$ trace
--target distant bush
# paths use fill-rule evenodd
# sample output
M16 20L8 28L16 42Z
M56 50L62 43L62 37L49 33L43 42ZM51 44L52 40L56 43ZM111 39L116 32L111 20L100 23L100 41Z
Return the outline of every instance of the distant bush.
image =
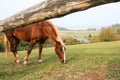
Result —
M0 43L3 43L3 36L0 36Z
M100 40L99 41L99 36L90 36L92 37L88 37L88 39L90 42L91 43L99 42Z
M81 44L81 42L76 40L76 39L69 37L68 36L66 43L64 44L69 45Z
M120 34L120 27L117 28L117 33Z
M120 40L120 34L117 34L117 40Z
M110 26L115 29L116 29L118 34L120 34L120 24L115 24Z
M45 42L43 47L53 47L54 45L54 43L49 39L48 38Z
M4 52L4 46L1 42L0 45L0 52Z
M117 40L117 38L116 34L117 34L116 30L112 29L114 28L108 27L106 28L102 28L100 31L99 37L100 41L113 41Z
M18 46L17 49L18 50L26 50L28 48L29 44L28 42L22 41L21 41Z
M80 42L71 37L67 37L67 38L62 37L62 41L64 39L66 39L66 43L64 44L69 45L80 44ZM50 39L49 39L45 41L44 47L53 47L54 45Z

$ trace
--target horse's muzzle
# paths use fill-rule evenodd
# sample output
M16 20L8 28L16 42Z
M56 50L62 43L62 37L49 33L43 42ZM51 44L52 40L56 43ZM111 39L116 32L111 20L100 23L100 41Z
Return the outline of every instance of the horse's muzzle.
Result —
M64 64L66 63L66 60L62 60L61 63Z

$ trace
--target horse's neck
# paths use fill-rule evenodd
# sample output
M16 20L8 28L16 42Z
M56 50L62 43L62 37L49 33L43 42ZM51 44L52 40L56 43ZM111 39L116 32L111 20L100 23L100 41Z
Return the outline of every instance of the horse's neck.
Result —
M45 35L46 33L48 37L55 43L59 40L60 40L59 34L58 31L54 25L49 21L46 21L44 22L48 24L47 27L46 26L44 32L45 30Z
M60 38L58 34L57 32L56 34L56 31L51 29L49 30L47 30L48 36L51 40L54 44L55 43L59 40L60 40Z
M52 37L49 37L52 41L54 44L58 43L58 42L62 44L63 44L63 42L59 36L54 37L50 36Z
M54 34L53 31L49 36L49 38L53 41L51 42L55 43L59 40L60 40L59 36Z

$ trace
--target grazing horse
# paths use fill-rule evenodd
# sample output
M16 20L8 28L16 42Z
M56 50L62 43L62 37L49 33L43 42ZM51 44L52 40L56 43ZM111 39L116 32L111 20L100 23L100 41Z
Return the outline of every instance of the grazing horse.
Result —
M9 30L5 32L5 34L10 43L10 47L12 52L13 52L15 58L15 62L18 63L20 62L18 58L17 47L20 41L21 39L21 41L25 41L29 42L29 48L28 48L26 56L25 55L23 64L26 64L24 65L28 64L28 57L30 54L32 49L36 42L40 43L39 44L39 51L38 62L42 62L41 55L43 45L46 40L46 39L50 38L53 42L55 45L55 51L59 58L61 62L62 63L66 63L65 48L65 41L62 41L59 35L57 30L54 26L50 21L46 20L46 21L35 23L19 28Z

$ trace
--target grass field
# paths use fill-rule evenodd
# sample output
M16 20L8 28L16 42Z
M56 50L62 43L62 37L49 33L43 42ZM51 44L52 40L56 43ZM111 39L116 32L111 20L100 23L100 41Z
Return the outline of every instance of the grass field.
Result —
M98 30L94 31L78 31L80 30L76 31L77 30L73 31L75 30L71 31L59 31L61 36L66 37L64 38L70 37L74 38L79 37L84 37L82 38L87 37L89 36L90 33L92 36L96 36L99 35L99 31ZM69 34L69 35L68 36L68 34Z
M21 62L21 64L15 64L14 61L13 56L11 53L9 59L6 59L4 54L1 53L0 56L0 80L120 80L120 41L115 41L117 42L109 42L93 43L89 44L71 45L67 46L67 52L66 50L67 59L67 63L65 64L61 64L57 56L54 51L54 48L45 48L44 47L42 56L43 60L43 63L39 64L38 63L37 61L38 49L34 49L32 52L32 53L29 58L29 64L28 66L24 66ZM26 51L19 51L19 56L21 61L23 61L23 57L25 56Z

